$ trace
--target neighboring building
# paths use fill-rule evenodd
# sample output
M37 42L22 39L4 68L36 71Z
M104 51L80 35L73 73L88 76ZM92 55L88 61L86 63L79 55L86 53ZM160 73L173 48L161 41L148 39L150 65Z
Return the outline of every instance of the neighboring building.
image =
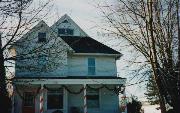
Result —
M15 50L15 54L17 59L15 67L15 71L14 86L15 88L13 98L13 113L52 113L57 110L61 113L119 113L119 100L118 93L122 90L126 80L125 78L117 77L116 60L121 57L121 53L120 53L101 43L89 37L68 15L63 15L55 24L50 27L43 21L40 22L27 33L23 37L17 41L15 45L11 47L11 50Z

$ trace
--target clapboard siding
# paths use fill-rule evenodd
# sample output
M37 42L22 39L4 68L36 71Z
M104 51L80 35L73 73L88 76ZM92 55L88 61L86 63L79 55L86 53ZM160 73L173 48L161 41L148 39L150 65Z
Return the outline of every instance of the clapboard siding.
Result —
M114 57L106 56L96 56L90 55L92 56L82 55L84 56L80 55L69 55L68 58L68 75L75 76L87 76L88 74L88 58L95 58L96 71L96 75L91 75L94 76L116 76L116 62Z

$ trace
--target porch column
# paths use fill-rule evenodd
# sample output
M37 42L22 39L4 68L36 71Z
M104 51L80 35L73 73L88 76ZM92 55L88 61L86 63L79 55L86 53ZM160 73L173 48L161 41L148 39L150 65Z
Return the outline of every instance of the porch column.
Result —
M84 89L84 113L87 113L87 95L86 88L86 84L83 85Z
M63 90L63 110L64 108L63 113L68 113L68 93L66 89L64 87Z
M43 92L44 94L43 89L43 85L41 83L40 96L40 110L39 108L40 112L38 113L43 113L44 109L43 108L44 103Z
M121 98L121 102L122 100L121 105L122 109L123 109L122 113L127 113L127 99L125 91L124 90L123 95Z
M127 101L126 92L124 90L123 95L125 98L126 96L125 101L125 107L126 105L125 109L125 113L127 113Z

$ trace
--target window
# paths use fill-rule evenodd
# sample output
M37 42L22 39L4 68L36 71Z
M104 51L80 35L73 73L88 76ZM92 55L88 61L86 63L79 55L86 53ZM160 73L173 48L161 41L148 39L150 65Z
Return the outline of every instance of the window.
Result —
M39 32L38 35L38 42L46 42L46 33Z
M48 91L47 98L47 109L63 109L63 91L62 90L60 91Z
M87 89L87 107L90 108L99 108L99 90L93 90Z
M58 29L58 34L60 37L60 34L65 34L65 29Z
M69 23L67 22L69 21L65 20L61 23Z
M95 75L95 58L88 58L88 75Z
M24 99L23 103L24 101L24 106L32 107L34 104L34 96L32 92L25 92L24 95Z
M58 36L63 35L73 35L74 31L73 29L65 28L62 28L58 29Z

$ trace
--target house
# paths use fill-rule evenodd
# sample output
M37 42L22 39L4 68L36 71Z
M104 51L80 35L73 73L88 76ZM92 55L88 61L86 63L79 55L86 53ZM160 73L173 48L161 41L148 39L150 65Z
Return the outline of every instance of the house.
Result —
M65 14L55 24L50 27L43 21L40 22L18 40L11 50L15 50L14 54L16 55L15 76L13 83L14 87L12 111L14 113L86 113L119 113L119 99L118 94L123 92L123 87L125 83L126 79L117 76L116 61L118 59L122 56L122 54L88 36L69 16Z

